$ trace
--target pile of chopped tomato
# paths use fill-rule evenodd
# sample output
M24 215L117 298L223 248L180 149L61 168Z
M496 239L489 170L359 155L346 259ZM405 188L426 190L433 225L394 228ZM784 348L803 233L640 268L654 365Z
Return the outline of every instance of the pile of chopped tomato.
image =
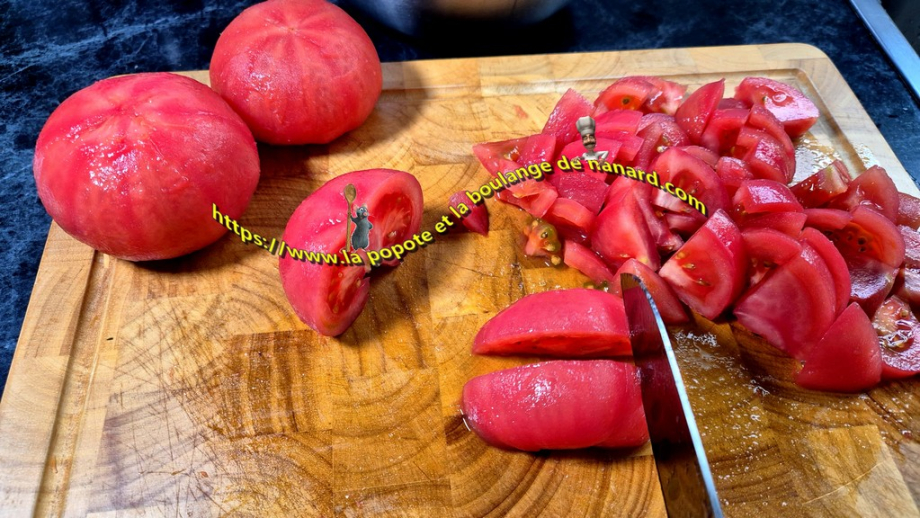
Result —
M814 104L795 87L766 78L748 77L737 86L733 97L725 98L725 80L704 85L685 97L686 87L660 78L633 76L620 79L601 92L593 103L572 89L563 95L540 134L508 141L474 145L474 153L493 175L544 161L577 160L585 150L575 124L580 117L591 116L595 121L596 151L607 151L607 163L624 166L610 171L568 171L558 167L542 181L526 180L503 192L501 198L538 218L527 230L528 252L548 256L580 270L595 284L616 289L620 272L636 273L646 281L668 324L687 321L684 305L709 320L733 315L742 325L804 364L795 381L805 388L839 391L863 391L882 381L920 373L920 266L920 200L898 191L885 170L877 165L854 176L838 161L791 186L796 167L794 141L808 131L820 115Z

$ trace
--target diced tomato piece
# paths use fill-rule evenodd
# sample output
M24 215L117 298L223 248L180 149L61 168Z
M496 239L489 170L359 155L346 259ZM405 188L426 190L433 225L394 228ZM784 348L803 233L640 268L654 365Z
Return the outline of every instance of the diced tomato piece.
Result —
M720 210L715 212L703 226L665 263L660 272L661 277L668 281L680 299L692 309L707 318L714 319L737 298L744 286L747 260L740 231L724 211Z
M803 243L803 250L800 256L779 267L771 274L741 297L733 311L739 322L751 331L764 337L770 344L797 359L804 359L813 345L820 339L835 320L836 308L833 280L822 258L809 244Z
M523 250L526 256L535 257L545 257L549 258L553 265L557 265L561 263L562 243L556 228L551 224L538 218L531 221L529 225L523 230L524 235L526 239Z
M553 160L556 148L556 139L551 135L537 134L527 137L495 142L477 144L473 146L474 153L485 168L494 176L501 171L507 171L507 164L503 164L502 161L515 163L515 168Z
M675 114L675 120L687 134L693 143L698 143L705 128L723 95L725 79L704 85L692 93L678 108Z
M706 222L706 218L697 212L693 211L689 213L665 213L664 217L666 224L670 230L683 236L690 236L698 230Z
M689 138L676 122L673 117L669 115L653 113L645 115L640 121L638 136L644 139L642 146L636 156L634 163L635 167L646 170L653 159L669 147L687 145L691 144Z
M568 239L582 243L587 243L596 214L577 202L566 198L557 198L545 216L545 220L554 225L561 236Z
M910 305L913 311L920 309L920 269L914 268L901 268L898 273L893 291L896 296Z
M502 370L471 379L463 388L462 409L464 420L482 439L493 446L529 451L584 448L594 446L611 448L634 447L644 444L648 438L637 369L629 363L607 360L557 360Z
M858 392L872 388L881 381L882 367L882 360L879 348L879 341L872 323L861 308L856 304L852 304L841 313L819 341L804 357L804 366L794 379L797 384L807 389L846 392Z
M833 243L819 231L813 228L805 228L802 232L802 238L804 242L809 244L823 259L833 279L836 302L836 314L842 313L850 300L852 286L848 267L843 257Z
M859 304L870 318L874 316L880 306L892 291L896 277L897 270L873 258L863 256L845 257L851 281L850 300Z
M796 138L804 134L817 120L819 112L816 106L800 91L794 87L768 78L758 77L748 77L743 80L736 89L735 98L754 105L761 105L771 112L782 124L791 138Z
M736 141L739 131L745 125L751 111L746 108L741 109L734 108L730 109L716 109L700 137L700 145L723 155L729 154Z
M730 98L724 98L720 100L717 109L721 110L728 109L749 109L751 106L751 104L738 99Z
M768 213L748 216L744 221L740 223L740 227L744 230L759 228L768 228L776 230L789 236L798 238L806 222L807 216L801 212L778 212L776 213Z
M558 172L549 176L549 181L556 189L560 197L578 202L593 214L597 214L601 208L608 185L594 174L590 172L586 174L579 172Z
M860 205L864 205L876 210L893 222L897 221L899 198L896 186L884 169L877 166L873 166L859 175L850 182L846 193L832 200L828 205L833 208L850 209Z
M746 124L755 129L762 131L775 139L780 145L783 151L785 169L794 173L796 168L795 161L795 148L788 134L786 133L782 124L773 114L761 106L755 105L750 108L750 115Z
M564 147L553 163L554 171L554 175L563 176L567 174L580 174L593 177L605 183L607 179L607 173L599 171L593 171L590 166L582 157L587 151L582 142L579 140L569 144ZM596 144L595 151L608 151L608 161L613 161L621 145L618 141L596 138ZM564 156L573 168L569 171L565 171L559 167L559 160ZM577 166L574 164L578 162Z
M613 163L617 162L627 165L632 164L636 156L640 150L644 142L642 138L635 135L620 131L611 132L607 131L596 131L596 140L601 140L601 139L619 142L620 147L615 158L608 157L608 162ZM628 112L631 113L639 113L637 112Z
M714 169L716 168L720 156L707 148L695 145L689 145L687 146L679 146L678 148L701 160Z
M846 167L841 161L835 160L832 164L806 178L791 188L792 192L805 208L821 207L833 198L847 191L850 180L850 176Z
M736 192L732 199L732 206L737 221L742 222L753 215L782 212L803 212L803 208L786 185L772 180L758 179L744 181Z
M610 132L623 132L634 135L637 134L639 123L643 115L640 111L619 109L613 109L598 115L595 119L595 134Z
M861 256L867 256L875 259L893 268L898 268L904 260L904 242L900 232L892 222L876 211L865 206L859 206L851 211L852 219L846 226L839 230L832 231L829 236L846 259Z
M611 293L621 296L620 276L627 273L635 275L640 278L652 297L664 322L670 324L679 324L687 322L689 319L685 309L669 284L656 273L645 265L631 258L618 269L615 275L616 281L611 286Z
M599 94L593 105L598 109L604 108L607 110L622 109L627 110L639 110L645 103L653 93L654 86L644 79L637 77L625 77L616 81ZM600 110L594 113L599 116Z
M543 292L527 295L493 317L480 329L474 340L472 350L473 354L533 354L572 357L630 356L631 349L625 312L622 300L611 294L597 290L579 288Z
M579 118L591 115L594 109L591 103L575 90L569 88L557 103L550 115L541 133L555 137L558 147L563 146L580 138L576 126L576 122Z
M616 196L607 203L595 220L590 238L592 247L611 268L619 268L628 258L636 258L656 271L660 266L660 258L647 225L644 224L644 217L638 200L631 190L621 189ZM627 179L618 179L612 186L624 181Z
M648 228L657 249L662 252L668 253L678 250L683 244L683 239L671 231L663 219L663 213L655 208L651 202L653 195L662 192L645 183L633 181L626 179L622 180L623 181L629 180L632 184L632 189L644 217L644 221Z
M920 199L908 194L898 192L899 197L898 212L896 223L899 225L905 225L915 229L920 228Z
M901 235L905 245L905 253L903 265L908 268L920 268L920 232L906 226L899 226L898 229Z
M677 83L652 76L638 76L653 85L654 89L645 105L645 109L650 113L661 113L670 115L674 115L682 102L687 87Z
M728 196L720 179L713 169L701 160L680 149L674 148L669 148L656 158L651 169L659 174L661 186L671 182L674 188L674 194L680 198L678 188L690 197L680 201L686 201L695 209L706 215L711 214L718 210L728 208L729 204Z
M795 170L786 168L786 159L780 143L771 136L759 130L754 129L745 125L739 132L733 152L734 157L743 159L748 165L755 177L773 180L785 184L791 183Z
M715 168L717 174L722 181L729 196L733 197L738 188L746 180L752 179L755 177L748 167L746 163L739 159L728 157L720 157Z
M825 232L843 229L852 221L852 215L848 212L837 209L813 208L807 208L803 211L807 215L806 225Z
M749 262L748 269L748 275L751 285L755 285L776 268L799 256L802 252L802 246L799 241L783 233L771 228L755 228L742 231L742 237ZM849 298L849 288L844 294ZM844 264L844 273L846 269Z
M603 285L604 283L611 288L618 285L616 281L617 277L614 274L597 255L594 251L576 242L568 241L564 243L564 263L569 266L578 270L594 282Z
M487 236L489 227L489 215L485 203L481 203L477 205L472 204L466 194L466 191L459 191L450 197L449 201L449 205L462 214L464 211L457 209L461 203L470 211L464 215L461 221L464 227L470 231L478 233Z
M544 216L549 209L558 197L558 194L553 186L545 182L539 182L532 180L527 180L524 182L512 185L497 194L497 198L507 203L518 206L526 211L533 216L538 218Z
M881 375L883 379L898 379L912 376L920 372L920 323L905 302L893 296L883 303L874 318L873 322L878 338L883 365Z

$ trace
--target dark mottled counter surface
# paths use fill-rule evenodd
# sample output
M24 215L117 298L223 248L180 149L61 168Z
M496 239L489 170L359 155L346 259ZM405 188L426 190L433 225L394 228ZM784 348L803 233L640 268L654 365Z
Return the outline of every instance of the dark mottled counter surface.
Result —
M112 75L144 71L175 71L207 68L213 47L223 27L252 1L171 0L130 2L91 0L0 0L0 167L2 171L0 223L0 387L5 381L33 284L50 220L36 196L31 164L35 141L45 119L62 100L80 88ZM713 0L696 1L620 2L613 0L573 0L570 5L543 23L523 28L480 27L475 30L438 30L434 36L408 37L363 17L344 5L368 31L383 62L433 58L791 42L809 43L822 49L835 63L914 180L920 179L920 109L887 59L846 0L815 2L804 0L754 0L727 7L724 2Z

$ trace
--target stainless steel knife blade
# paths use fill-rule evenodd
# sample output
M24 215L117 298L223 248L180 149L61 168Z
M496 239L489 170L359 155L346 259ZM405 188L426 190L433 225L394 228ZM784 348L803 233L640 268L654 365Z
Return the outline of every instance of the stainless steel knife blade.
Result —
M635 363L640 374L642 396L649 433L668 516L679 517L723 517L722 511L709 465L681 375L667 331L651 296L639 278L631 274L623 274L620 279Z

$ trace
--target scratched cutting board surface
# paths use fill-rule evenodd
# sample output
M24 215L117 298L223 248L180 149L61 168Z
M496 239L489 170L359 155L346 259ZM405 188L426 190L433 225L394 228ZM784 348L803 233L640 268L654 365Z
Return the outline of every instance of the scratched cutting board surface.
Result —
M581 285L586 279L572 269L554 269L522 257L518 236L526 215L492 200L490 236L450 233L373 280L369 303L354 325L338 339L318 336L295 318L281 290L276 257L229 234L203 251L175 260L137 265L96 253L52 225L0 408L0 514L11 516L221 516L664 516L663 500L650 450L519 453L490 448L464 426L458 405L463 383L477 375L536 359L473 357L469 351L474 334L487 319L527 293ZM279 148L260 146L263 178L241 225L264 236L278 237L296 206L325 180L349 171L383 166L412 172L426 195L422 230L432 230L454 192L479 186L489 178L470 151L475 143L538 133L561 93L573 87L590 99L616 78L631 74L660 75L696 87L725 76L728 93L747 75L764 75L797 85L820 106L822 119L798 145L799 178L838 155L855 172L866 162L884 165L903 192L918 191L829 59L813 46L776 45L385 63L383 93L371 118L359 129L326 146ZM920 389L916 380L887 384L867 394L844 396L799 390L792 382L794 363L732 323L697 320L694 326L672 329L724 509L729 516L916 515L920 487ZM189 74L206 82L206 72Z

